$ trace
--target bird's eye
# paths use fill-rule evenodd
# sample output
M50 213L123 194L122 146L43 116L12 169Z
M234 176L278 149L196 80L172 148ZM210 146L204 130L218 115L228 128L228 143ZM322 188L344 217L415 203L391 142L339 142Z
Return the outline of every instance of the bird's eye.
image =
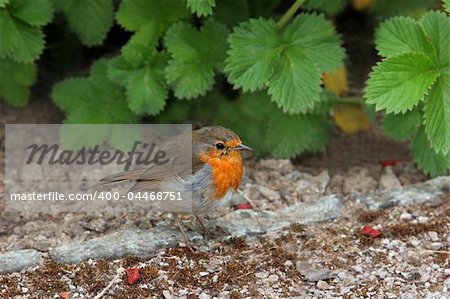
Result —
M223 143L219 142L220 143L216 143L216 145L215 145L217 149L221 150L225 148L225 145Z

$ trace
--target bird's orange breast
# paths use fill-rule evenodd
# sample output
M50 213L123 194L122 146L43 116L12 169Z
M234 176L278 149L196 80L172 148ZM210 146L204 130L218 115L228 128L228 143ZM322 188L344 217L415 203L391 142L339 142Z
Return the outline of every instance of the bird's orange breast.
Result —
M236 151L232 151L226 156L217 157L206 154L201 155L200 158L201 161L210 165L212 169L214 189L214 196L216 199L220 199L225 196L227 192L231 189L237 190L240 184L242 178L243 172L243 166L241 153Z

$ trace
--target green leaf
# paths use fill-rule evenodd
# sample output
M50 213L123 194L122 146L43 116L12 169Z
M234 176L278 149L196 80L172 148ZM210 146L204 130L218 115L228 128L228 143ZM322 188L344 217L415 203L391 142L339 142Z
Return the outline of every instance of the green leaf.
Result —
M165 25L172 23L188 16L189 14L185 4L180 0L166 0L162 1L158 0L122 0L116 18L119 24L129 31L137 31L142 27L151 23L158 23Z
M395 17L383 23L376 32L376 47L380 55L387 57L399 54L413 52L422 52L428 55L430 55L432 51L432 47L425 34L420 24L414 19L407 17Z
M186 0L187 2L187 6L191 11L191 12L196 14L198 17L207 16L211 14L212 14L213 9L215 6L215 0Z
M156 53L155 49L160 33L160 28L155 23L151 23L142 27L136 32L134 34L124 47L122 47L121 52L124 58L130 63L135 66L137 66Z
M5 7L9 4L10 0L0 0L0 8L4 8Z
M231 28L237 25L241 22L248 20L250 16L250 12L249 3L245 0L229 0L225 1L219 1L217 2L213 12L214 18L216 20L223 24L224 24Z
M340 46L340 42L331 25L321 16L310 14L301 14L280 33L275 22L267 19L252 19L235 28L235 32L231 34L229 39L231 47L226 60L226 70L229 80L236 88L241 88L245 91L254 91L263 87L268 87L272 99L284 112L293 113L305 112L312 108L316 102L320 101L321 81L321 72L333 70L341 65L344 54L343 50Z
M450 13L450 0L443 0L443 4L447 13Z
M31 63L42 53L44 46L44 37L42 31L38 28L31 27L25 23L11 17L11 16L1 8L0 13L0 56L9 56L18 62L27 63Z
M310 150L315 151L324 150L329 132L330 128L330 125L326 116L324 115L294 115L292 116L281 113L281 111L274 111L269 120L266 138L266 145L274 156L282 158L290 158L295 156L303 151Z
M367 82L367 86L365 90L365 96L369 104L375 104L377 110L386 109L386 113L403 113L411 109L424 99L427 92L439 74L430 58L428 58L425 54L417 52L418 53L411 53L394 56L383 61L374 68Z
M386 114L383 120L381 125L384 131L390 136L395 139L400 141L404 141L410 139L415 136L418 130L422 124L422 116L420 112L416 109L412 110L403 114Z
M136 141L143 140L142 132L140 131L138 126L134 125L122 125L118 126L112 126L109 138L109 144L114 147L125 152L131 151Z
M441 76L433 86L425 104L425 111L424 115L425 121L425 130L430 144L434 149L438 153L446 154L450 153L450 69L446 72L442 72Z
M163 71L165 64L165 59L162 57L158 57L154 67L145 67L134 71L130 76L127 86L126 92L129 103L129 106L131 110L138 114L146 114L155 115L163 110L168 94L165 83Z
M23 21L27 23L32 26L42 26L48 24L51 20L53 16L53 9L50 2L47 0L14 0L9 7L11 13L14 17Z
M112 59L111 59L109 63L108 62L107 74L108 78L114 82L124 87L126 87L127 86L130 73L135 69L123 56L118 56Z
M0 56L4 56L12 52L16 46L18 37L18 33L13 20L8 12L4 9L0 9Z
M243 88L244 92L249 91L254 91L261 88L265 85L272 74L272 67L279 51L277 48L279 44L277 33L277 26L274 20L258 19L252 19L235 28L233 33L229 37L229 41L231 46L226 61L226 70L229 80L238 88Z
M113 23L113 0L67 0L62 3L62 9L67 17L68 23L71 29L76 32L83 43L88 46L100 45L106 37L109 30Z
M0 59L0 97L5 99L10 104L14 106L23 106L26 104L30 94L29 87L33 84L36 79L36 66L33 64L22 64L9 59Z
M419 132L414 139L411 144L411 148L412 154L414 160L422 169L426 174L429 174L433 177L444 174L450 167L450 154L445 155L437 153L431 148L428 142L427 137L423 129L419 131Z
M450 17L446 16L443 12L432 11L425 14L420 20L423 28L426 34L429 38L434 48L434 54L436 58L437 64L441 67L448 67L450 63L450 33Z
M323 15L307 14L302 14L295 19L285 30L283 34L287 44L298 47L303 50L308 57L315 63L321 72L332 72L342 65L345 54L343 49L340 44L341 42L330 22L324 19Z
M69 150L79 150L83 148L92 148L96 145L101 145L107 138L111 129L109 125L89 125L88 126L89 122L78 122L78 118L77 121L73 123L69 122L60 126L59 131L59 137L62 145L64 149Z
M275 72L269 80L269 88L268 92L283 111L289 113L305 112L314 107L315 104L320 101L321 81L321 73L315 66L312 61L308 59L300 49L291 48L284 51L284 59L274 68Z
M108 64L108 68L107 72L110 79L126 88L126 94L130 109L138 114L145 114L156 115L164 108L168 93L164 77L164 71L167 61L167 56L160 53L146 59L148 60L141 65L136 67L132 65L121 56L112 59Z
M168 83L173 86L176 98L182 98L189 99L203 95L212 88L214 81L214 71L218 69L225 58L227 45L226 41L227 33L226 27L214 21L209 21L204 26L200 32L185 23L178 23L174 25L168 30L165 41L168 50L172 57L165 71Z
M65 123L71 124L90 123L94 124L129 123L134 123L137 119L136 115L129 109L122 88L108 79L104 74L106 61L102 59L91 67L91 77L67 79L55 85L53 88L51 96L56 105L62 109L67 115Z

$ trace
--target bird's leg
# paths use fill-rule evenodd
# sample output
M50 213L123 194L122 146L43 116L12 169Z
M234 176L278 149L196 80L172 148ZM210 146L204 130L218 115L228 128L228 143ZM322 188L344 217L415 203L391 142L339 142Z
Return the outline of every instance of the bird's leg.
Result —
M190 241L185 233L180 220L179 219L177 214L176 213L172 213L176 221L180 231L181 232L186 243L186 244L190 250L194 252L195 251L200 251L200 249L191 241Z
M195 216L197 221L199 222L203 230L203 232L205 239L206 237L208 238L212 238L213 234L211 232L204 224L200 217L201 216Z
M255 207L255 205L247 195L245 195L245 194L242 190L238 189L237 190L237 191L240 195L244 197L244 199L254 207Z

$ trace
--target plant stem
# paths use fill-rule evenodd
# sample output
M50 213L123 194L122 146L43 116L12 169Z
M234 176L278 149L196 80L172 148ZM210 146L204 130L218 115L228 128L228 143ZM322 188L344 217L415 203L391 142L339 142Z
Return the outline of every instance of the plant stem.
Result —
M283 28L290 20L301 6L305 0L296 0L296 1L286 12L281 18L278 22L277 25L279 29Z

